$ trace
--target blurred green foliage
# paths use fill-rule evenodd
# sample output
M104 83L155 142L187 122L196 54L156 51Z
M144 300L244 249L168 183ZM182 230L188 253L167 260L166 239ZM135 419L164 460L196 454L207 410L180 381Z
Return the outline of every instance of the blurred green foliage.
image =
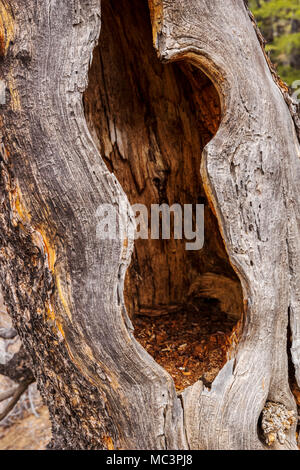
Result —
M300 80L300 0L249 0L249 5L267 42L266 50L270 52L271 60L277 67L278 72L283 80L290 85L296 80Z

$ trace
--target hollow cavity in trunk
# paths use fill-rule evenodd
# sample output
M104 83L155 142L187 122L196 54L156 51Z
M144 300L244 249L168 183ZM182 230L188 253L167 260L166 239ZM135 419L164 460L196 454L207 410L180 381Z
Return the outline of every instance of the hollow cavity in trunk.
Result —
M102 26L100 43L94 52L94 58L89 77L89 86L84 98L85 111L89 128L110 171L114 173L126 193L131 204L144 204L151 214L151 204L180 204L182 208L187 204L203 204L205 208L205 241L202 250L186 251L186 240L152 240L149 233L149 240L136 240L132 261L127 273L125 285L125 304L134 325L136 338L147 350L173 377L178 391L202 378L209 385L226 361L227 348L232 342L232 330L242 314L242 293L240 283L229 261L215 216L205 193L200 174L201 155L205 146L215 134L219 126L221 110L218 94L214 86L204 73L187 63L161 64L153 47L149 12L146 0L102 0Z

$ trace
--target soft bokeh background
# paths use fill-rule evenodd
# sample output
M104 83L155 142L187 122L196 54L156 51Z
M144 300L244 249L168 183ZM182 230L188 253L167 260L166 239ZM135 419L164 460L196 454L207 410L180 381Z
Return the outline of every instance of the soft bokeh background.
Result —
M249 0L249 5L253 12L258 22L260 28L267 42L266 49L269 53L272 61L276 66L280 76L290 87L294 81L300 80L300 0Z

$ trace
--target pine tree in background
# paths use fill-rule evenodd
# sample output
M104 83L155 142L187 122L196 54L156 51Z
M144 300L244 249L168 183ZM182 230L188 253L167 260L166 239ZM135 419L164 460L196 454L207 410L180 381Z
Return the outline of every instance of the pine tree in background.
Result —
M276 65L281 78L290 85L296 80L300 80L300 0L250 0L249 4L267 41L266 50L270 52L271 58Z

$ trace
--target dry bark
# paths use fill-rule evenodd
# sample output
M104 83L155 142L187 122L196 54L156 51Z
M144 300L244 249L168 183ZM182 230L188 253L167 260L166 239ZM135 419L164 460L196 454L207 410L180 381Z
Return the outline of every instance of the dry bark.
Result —
M100 0L48 1L0 0L0 40L1 48L0 77L7 82L7 102L2 106L1 127L4 143L1 148L0 274L9 311L34 365L34 372L44 399L49 408L53 427L52 448L137 449L261 449L265 446L258 433L259 418L267 401L280 403L287 410L296 412L296 404L289 387L287 344L287 332L289 317L292 334L292 357L299 382L300 310L299 275L299 145L292 117L280 88L272 75L243 0L149 0L155 45L163 62L181 62L180 66L156 64L146 44L147 27L134 34L122 27L121 17L130 24L131 2L122 1L123 10L109 10L108 1L102 1L109 21L128 38L120 43L130 46L133 63L125 69L109 60L117 57L116 47L105 40L93 66L104 75L97 77L104 99L100 100L99 117L106 111L108 124L97 122L93 93L97 84L86 93L86 119L81 98L88 85L88 71L100 32ZM98 240L96 236L96 212L100 204L113 203L130 228L133 223L126 193L130 201L139 192L147 203L161 196L163 187L170 200L187 187L188 198L206 197L211 207L207 211L213 242L206 249L204 273L196 269L199 255L187 261L182 249L178 249L178 265L158 246L156 259L145 267L154 282L136 288L142 299L133 306L181 303L191 284L206 272L223 275L241 283L244 309L240 341L233 357L224 367L209 390L198 382L177 396L172 378L146 352L133 337L131 323L124 304L124 279L133 249L133 239ZM170 104L170 108L153 104L147 121L132 104L136 104L135 91L129 103L122 103L117 114L118 90L105 91L104 85L110 77L139 66L136 58L144 60L143 71L149 73L148 93L145 108L154 98ZM159 290L159 266L165 262L176 290ZM272 442L273 448L296 449L295 424L291 425L284 442ZM166 173L173 172L181 152L186 160L187 171L172 182ZM149 15L146 2L135 2L137 19ZM110 118L114 117L124 136L112 138ZM136 245L139 269L144 267L148 254ZM132 271L128 271L127 297L135 296ZM208 78L208 104L203 101L203 72ZM176 276L176 269L187 269L193 262L196 267L184 276ZM136 33L140 40L141 54L134 50ZM161 97L156 94L166 80L170 81ZM188 140L191 150L175 146ZM99 146L108 165L116 174L110 172L99 153ZM123 121L128 105L131 115L129 121ZM214 86L219 96L220 108L215 109L216 97ZM143 154L144 149L155 149L155 155ZM174 150L172 163L167 151L170 147ZM140 72L136 70L135 82L140 84ZM201 159L201 181L196 173ZM145 181L145 174L152 177L152 183ZM182 112L180 128L177 112ZM91 72L91 81L99 73ZM167 126L161 130L154 123ZM149 175L144 166L149 161ZM106 110L107 102L114 108ZM133 147L126 150L129 141Z

